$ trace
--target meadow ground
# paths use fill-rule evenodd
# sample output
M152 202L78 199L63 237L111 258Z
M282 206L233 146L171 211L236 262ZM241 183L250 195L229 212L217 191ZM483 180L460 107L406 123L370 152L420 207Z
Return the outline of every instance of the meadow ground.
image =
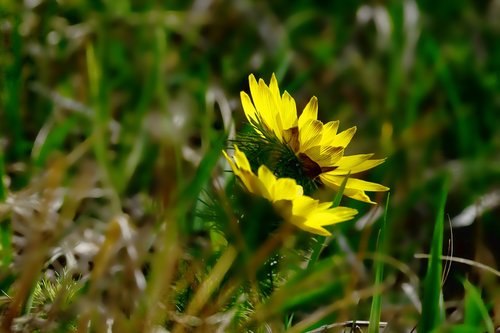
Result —
M238 1L27 0L0 2L0 324L2 332L349 332L356 325L361 332L431 332L494 332L500 325L500 0L476 1ZM292 165L269 152L281 143L263 141L248 124L240 99L241 90L251 95L248 78L251 73L269 83L274 72L282 92L286 89L295 100L299 114L314 95L319 101L318 119L325 123L340 119L340 132L356 125L358 130L343 154L374 153L373 158L387 161L355 177L387 186L390 192L368 192L375 205L350 198L349 179L334 191L306 177L319 174L315 162L291 150ZM359 211L353 219L326 227L333 236L323 237L305 230L304 220L296 220L296 200L264 200L289 195L290 191L250 194L240 179L236 179L222 151L232 154L233 142L244 146L254 171L264 162L279 176L295 177L309 196ZM312 219L312 210L304 210L303 217Z

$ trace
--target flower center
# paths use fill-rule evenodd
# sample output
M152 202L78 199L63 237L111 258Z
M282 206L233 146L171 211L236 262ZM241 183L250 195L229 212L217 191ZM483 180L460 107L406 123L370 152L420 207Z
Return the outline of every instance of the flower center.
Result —
M322 167L314 161L308 156L304 153L300 153L299 152L298 157L302 165L302 168L307 176L312 179L314 179L322 173L334 170L338 167L334 166L328 167Z
M322 173L322 168L315 162L304 153L299 153L298 156L299 160L301 161L302 167L308 177L312 179L316 178L316 177Z

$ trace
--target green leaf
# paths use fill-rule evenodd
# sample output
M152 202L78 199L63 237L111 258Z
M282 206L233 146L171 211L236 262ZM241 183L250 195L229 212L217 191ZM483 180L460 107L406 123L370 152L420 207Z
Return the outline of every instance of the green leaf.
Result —
M477 288L468 281L467 280L463 282L466 293L465 300L465 312L464 325L478 329L479 327L489 333L494 333L494 326L492 320L488 314L488 310L482 299L481 295Z
M380 328L381 304L381 293L377 292L373 297L371 306L369 322L368 333L378 333ZM383 255L386 251L386 226L387 216L389 201L389 195L388 195L386 203L383 222L381 230L379 232L377 243L377 254ZM382 282L384 269L383 261L377 259L375 262L375 282L374 287L376 288L380 286Z
M4 153L2 147L0 147L0 202L6 201L5 200L7 196L7 188L6 188L4 183L5 171L5 164Z
M12 260L12 227L10 221L1 216L0 217L0 259L1 257L0 266L2 268L8 268ZM3 151L0 146L0 203L2 203L6 200L7 196L7 188L5 187L4 180L5 171L4 166L4 156Z
M478 332L478 328L475 326L469 326L464 324L460 324L451 328L450 331L452 333L476 333Z
M334 300L338 300L345 296L344 293L346 286L350 280L350 274L347 264L342 257L335 257L326 258L317 262L310 270L305 270L299 271L284 284L277 289L264 304L256 310L256 316L263 320L276 315L282 312L294 311L298 309L304 311L307 309L316 309L319 305L331 303Z
M9 267L9 266L12 261L13 256L12 245L12 227L10 221L6 220L0 220L0 255L1 259L0 263L0 267L5 268Z
M61 124L56 124L49 132L46 138L42 144L38 152L34 157L35 163L38 167L42 167L52 152L57 151L63 151L63 145L66 138L70 132L78 123L77 118L75 117L65 119Z
M441 257L443 245L444 212L447 195L448 183L448 177L446 177L443 183L440 195L439 207L436 219L432 242L431 253L428 264L427 274L424 281L422 303L422 313L419 325L419 332L429 332L436 328L443 321L441 304L441 294L442 266Z
M194 177L190 183L186 185L180 196L178 213L185 217L188 207L192 205L194 200L197 200L203 187L208 181L211 178L212 172L221 154L222 149L225 147L226 139L227 139L225 135L216 138L212 144L212 148L206 153L201 162ZM184 227L188 227L185 223Z

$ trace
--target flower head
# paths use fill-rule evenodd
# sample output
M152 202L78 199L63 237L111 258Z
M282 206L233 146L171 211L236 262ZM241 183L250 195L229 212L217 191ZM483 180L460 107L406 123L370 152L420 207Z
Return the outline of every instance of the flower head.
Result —
M325 124L317 119L318 111L318 102L316 96L311 98L299 117L297 115L295 100L285 91L282 96L274 73L268 86L261 78L258 83L253 75L249 76L250 91L252 98L245 92L241 92L241 98L244 111L247 118L257 132L263 137L270 134L275 136L282 144L287 145L296 156L305 175L315 181L319 180L324 184L334 189L339 189L345 177L370 169L384 162L384 159L370 159L374 154L364 154L348 156L344 156L344 150L350 142L356 131L356 127L352 127L342 132L338 133L339 121L331 121ZM382 185L353 178L348 178L343 194L357 200L373 203L364 191L385 191L389 189Z
M317 234L326 236L332 234L323 227L352 219L358 212L354 209L343 207L331 207L331 203L321 203L317 200L303 194L303 190L302 186L298 185L294 179L288 178L277 178L265 165L261 165L258 170L257 174L253 173L246 155L235 146L235 151L233 159L228 156L226 152L223 152L231 167L236 176L240 179L246 189L251 193L264 198L271 202L278 213L287 221L306 231Z

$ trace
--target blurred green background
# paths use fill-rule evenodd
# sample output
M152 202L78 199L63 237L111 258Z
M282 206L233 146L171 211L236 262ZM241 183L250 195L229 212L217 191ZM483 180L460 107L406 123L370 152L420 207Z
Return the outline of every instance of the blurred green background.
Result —
M1 51L1 80L0 147L3 154L4 182L3 193L21 191L59 155L67 155L93 135L95 139L87 159L95 159L105 175L102 182L114 189L117 200L108 208L118 210L140 194L168 207L176 205L181 191L193 178L201 160L226 133L230 135L246 121L239 100L239 91L248 91L248 74L253 73L267 82L274 71L282 89L291 92L300 111L313 94L319 98L319 117L323 122L339 119L342 130L357 125L358 131L348 149L348 154L375 152L375 158L387 157L387 162L363 177L391 187L388 220L389 255L407 263L419 276L424 272L426 260L413 258L415 253L429 253L442 175L450 174L450 189L446 209L445 248L453 225L454 256L472 259L498 269L500 265L500 18L500 1L283 1L131 1L27 0L2 2L0 9ZM462 284L454 277L468 275L469 279L485 289L486 298L496 304L496 324L500 323L500 291L498 281L464 265L454 264L445 287L445 299L462 298ZM353 251L372 247L376 237L366 237L369 227L358 227L355 221L341 225ZM373 207L343 199L343 205L356 207L363 214ZM375 198L383 206L385 195Z

